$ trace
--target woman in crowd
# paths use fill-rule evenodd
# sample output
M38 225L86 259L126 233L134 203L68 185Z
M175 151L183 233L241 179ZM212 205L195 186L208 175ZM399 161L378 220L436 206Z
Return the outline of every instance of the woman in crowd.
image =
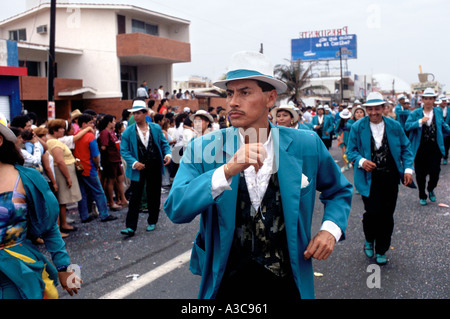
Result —
M342 151L342 157L344 161L345 165L341 170L342 171L348 170L350 164L345 153L347 148L349 135L351 127L353 121L351 120L352 114L348 109L345 109L339 113L339 118L336 127L335 132L337 136L338 146Z
M67 145L57 139L64 137L66 125L66 121L61 119L56 119L49 122L48 127L48 136L47 143L49 151L54 160L55 177L58 188L57 196L58 198L60 210L60 225L62 233L67 233L77 229L70 225L66 222L66 204L77 202L81 200L81 194L76 173L75 164L76 160L71 151L67 146ZM67 238L67 234L62 235Z
M58 298L58 292L55 287L59 281L64 289L72 296L80 287L81 280L76 275L66 271L71 262L57 226L58 210L58 202L46 182L37 170L23 167L24 160L15 145L16 137L12 131L6 126L6 122L3 117L0 121L0 180L0 299L27 299ZM43 238L47 250L51 256L53 264L27 239L28 235ZM69 278L75 278L75 283L70 283Z
M114 130L116 124L115 117L109 114L106 114L101 121L98 128L100 132L98 140L101 154L101 163L103 170L102 175L106 180L106 189L105 191L111 210L118 210L129 204L125 196L124 185L124 176L122 166L122 159L120 153L120 142L115 133ZM116 196L117 202L116 204L113 197L115 187L117 190Z
M214 123L214 119L213 118L209 113L204 110L199 110L194 114L190 114L189 119L193 122L194 128L194 136L197 137L202 136L212 131L212 123Z

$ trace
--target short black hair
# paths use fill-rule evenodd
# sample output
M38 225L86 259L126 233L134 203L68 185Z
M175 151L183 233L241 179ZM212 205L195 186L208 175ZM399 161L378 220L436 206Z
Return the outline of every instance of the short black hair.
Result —
M83 123L88 123L93 120L93 116L89 114L85 113L81 114L78 118L78 125L81 127Z
M274 90L276 90L274 86L268 83L258 80L256 80L256 81L258 85L262 90L264 92L268 92Z
M30 120L31 120L29 116L27 115L16 115L11 121L10 126L23 129Z

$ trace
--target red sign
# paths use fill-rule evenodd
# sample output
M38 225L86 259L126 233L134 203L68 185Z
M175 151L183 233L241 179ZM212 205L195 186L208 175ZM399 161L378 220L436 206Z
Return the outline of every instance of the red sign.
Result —
M348 33L348 28L349 27L345 26L342 28L336 29L332 29L320 30L312 31L300 32L299 37L300 38L310 38L319 37L334 36L347 35Z

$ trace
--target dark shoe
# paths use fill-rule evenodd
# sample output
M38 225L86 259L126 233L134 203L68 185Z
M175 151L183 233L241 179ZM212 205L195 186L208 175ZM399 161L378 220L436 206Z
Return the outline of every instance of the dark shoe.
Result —
M103 222L106 222L116 220L117 218L116 216L110 215L104 219L100 220Z
M83 220L82 219L82 223L87 223L91 222L94 218L91 216L90 215L87 219Z
M125 228L127 229L121 230L121 234L129 236L134 236L135 232L134 230L130 228Z
M77 227L74 227L71 229L60 228L60 231L63 233L68 233L72 232L77 231Z

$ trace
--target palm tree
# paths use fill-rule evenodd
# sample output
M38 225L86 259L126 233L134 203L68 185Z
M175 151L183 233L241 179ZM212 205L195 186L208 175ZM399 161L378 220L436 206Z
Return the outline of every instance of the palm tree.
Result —
M312 76L312 68L314 65L314 63L310 63L305 69L304 65L300 59L299 59L295 61L286 60L290 63L287 65L279 64L275 66L274 71L274 75L280 80L286 83L287 87L288 87L285 93L279 95L280 99L288 98L288 102L292 101L297 105L302 105L301 97L307 89L324 88L323 86L308 86L306 89L306 86Z

